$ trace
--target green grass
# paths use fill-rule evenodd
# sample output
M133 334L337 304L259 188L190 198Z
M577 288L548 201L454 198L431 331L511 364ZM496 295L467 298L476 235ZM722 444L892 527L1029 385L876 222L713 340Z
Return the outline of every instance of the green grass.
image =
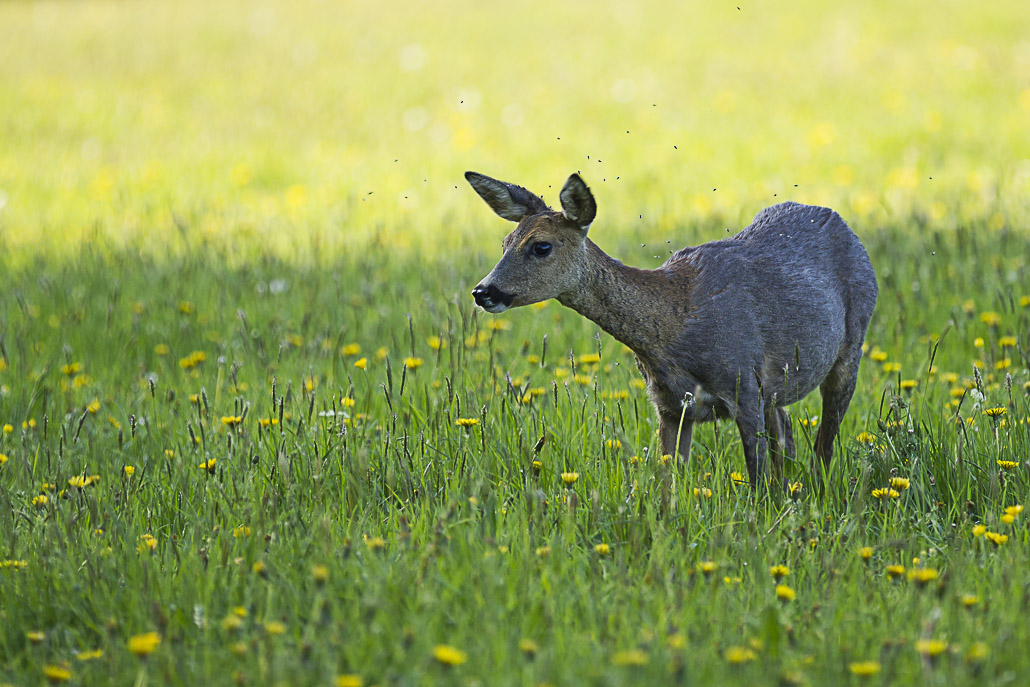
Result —
M346 675L367 684L1023 684L1030 675L1025 618L1030 546L1026 512L1004 523L1004 509L1030 503L1030 237L1025 230L1030 89L1024 72L1030 15L1021 3L828 9L816 5L641 8L516 5L504 11L449 3L413 7L88 2L0 5L0 455L0 684L29 685L68 675L71 684L329 684ZM490 317L475 309L468 291L497 261L504 226L460 179L468 167L556 196L552 185L581 168L601 204L591 238L625 263L653 268L674 248L724 236L764 206L786 197L837 207L867 245L881 287L857 390L828 474L811 474L818 394L792 408L800 455L787 474L800 487L794 497L754 493L733 478L746 470L733 424L699 426L689 467L658 459L654 415L625 347L556 302ZM161 641L147 658L134 655L129 639L155 631ZM770 566L785 565L793 600L779 600ZM465 653L453 667L433 656L441 644ZM1009 538L998 546L973 533L978 525ZM854 675L852 663L876 661L875 676ZM898 478L897 497L874 498ZM945 643L931 659L925 639Z

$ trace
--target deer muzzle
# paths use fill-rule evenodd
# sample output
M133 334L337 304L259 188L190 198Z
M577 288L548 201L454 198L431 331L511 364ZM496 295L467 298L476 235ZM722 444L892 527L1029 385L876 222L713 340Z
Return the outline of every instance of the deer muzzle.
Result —
M481 283L474 288L472 294L477 304L489 313L499 313L510 308L515 296L502 291L492 284L484 285Z

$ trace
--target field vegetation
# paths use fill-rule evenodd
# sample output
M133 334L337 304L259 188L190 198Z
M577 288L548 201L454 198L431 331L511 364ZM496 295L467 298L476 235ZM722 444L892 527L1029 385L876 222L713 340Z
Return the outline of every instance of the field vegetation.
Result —
M0 684L698 684L1026 684L1030 548L1030 256L1030 11L1022 2L745 5L548 4L235 2L10 2L0 10ZM527 186L553 202L567 174L580 170L600 203L591 238L625 263L654 268L675 248L727 236L767 205L789 199L835 207L867 245L881 288L858 387L829 472L811 469L818 393L792 408L800 456L788 466L789 494L750 489L734 425L697 428L690 466L658 455L655 420L629 350L554 301L494 316L476 310L468 291L496 262L507 224L493 215L461 178L466 168Z

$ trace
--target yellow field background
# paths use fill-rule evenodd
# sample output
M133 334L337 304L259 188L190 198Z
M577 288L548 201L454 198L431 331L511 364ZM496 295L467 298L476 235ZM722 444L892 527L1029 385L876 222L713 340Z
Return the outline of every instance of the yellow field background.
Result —
M987 229L1025 228L1030 187L1030 4L1020 0L993 2L736 3L536 2L481 3L175 2L2 3L0 11L0 247L11 255L75 255L85 243L157 254L216 248L233 261L261 251L303 259L329 257L374 241L397 247L453 246L488 229L490 248L500 233L460 176L468 168L528 186L552 202L567 173L581 170L601 204L597 229L619 235L673 236L680 245L695 240L689 224L706 216L736 226L770 203L787 198L833 206L858 228L916 215L941 228L981 221Z

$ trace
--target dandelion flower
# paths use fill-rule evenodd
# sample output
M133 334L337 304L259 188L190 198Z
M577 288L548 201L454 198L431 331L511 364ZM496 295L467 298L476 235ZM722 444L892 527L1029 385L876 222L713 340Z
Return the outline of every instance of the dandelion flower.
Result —
M441 664L447 666L457 666L463 664L467 661L467 653L449 645L438 645L433 648L433 657Z
M1023 506L1018 504L1012 506L1006 507L1004 511L1006 515L1018 516L1023 510Z
M38 508L42 508L46 506L48 502L48 496L44 494L36 495L32 500L32 505Z
M937 570L933 568L918 568L908 572L908 577L921 587L938 578L939 574Z
M859 555L864 561L868 561L872 556L874 552L873 548L867 546L859 549Z
M876 438L874 434L864 431L857 435L856 440L860 443L868 445L875 443Z
M335 687L363 687L364 683L363 679L360 675L354 674L342 674L337 676L334 682Z
M989 327L996 327L1001 323L1002 317L996 312L990 311L986 311L980 314L980 320Z
M790 574L790 570L787 566L780 564L769 567L769 571L776 582L778 582Z
M232 427L237 425L242 422L242 416L236 416L231 415L227 416L222 416L221 419L222 424L228 426Z
M1013 469L1019 466L1019 463L1016 461L1004 460L1000 459L996 461L996 462L999 467L1006 470Z
M479 424L479 418L458 418L455 422L456 426L465 427L465 428L475 426Z
M609 554L611 549L609 544L605 543L600 543L595 545L594 549L597 554L601 556L605 556Z
M541 558L549 556L551 552L551 548L548 546L541 546L536 549L535 552L536 555Z
M700 487L702 488L694 487L693 490L693 496L698 497L711 498L713 493L711 489L706 487Z
M131 465L124 465L123 468L124 475L127 477L132 477L135 472L135 467Z
M747 485L747 479L738 471L734 471L730 473L730 478L733 484L738 485Z
M252 571L256 574L261 577L267 577L268 572L266 564L263 561L259 560L252 563Z
M43 666L43 673L45 678L52 683L66 682L71 679L72 674L67 667L60 665L47 664Z
M217 462L217 458L211 458L198 464L198 468L205 470L210 473L214 472Z
M578 480L581 475L577 472L562 472L561 475L561 480L568 488L575 484Z
M649 660L647 653L640 649L631 649L633 650L619 651L612 655L611 661L613 665L627 667L638 667L646 665Z
M981 661L985 659L989 653L989 649L986 643L982 642L976 642L970 646L965 655L966 662L972 663Z
M860 661L858 662L853 662L849 664L849 669L852 674L861 677L870 677L876 675L881 669L880 663L876 661Z
M312 567L312 577L316 584L322 585L328 580L330 572L328 567L325 565L317 564Z
M1003 406L997 406L995 407L987 408L982 411L983 414L990 417L999 417L1007 413L1007 409Z
M281 635L285 633L286 627L284 623L272 620L274 621L267 621L263 623L263 627L266 633L270 635Z
M972 607L980 603L980 598L973 594L963 594L960 600L963 605L968 608Z
M366 357L363 357L354 362L354 367L363 370L367 369L367 364L368 362Z
M30 631L26 633L26 637L30 642L35 644L42 643L45 638L45 633L41 631Z
M533 640L528 638L524 638L519 641L518 646L520 651L530 657L534 656L539 650L539 645Z
M364 538L364 542L367 548L372 551L377 551L384 548L386 545L384 538L380 536L376 536L368 537L367 534Z
M946 641L933 639L921 639L916 641L915 646L916 650L921 654L928 657L933 658L947 650L948 644Z
M724 654L724 657L727 662L733 664L740 664L752 661L756 659L757 655L751 648L735 646L727 649Z
M904 490L908 490L910 486L910 481L908 478L898 477L893 477L890 481L890 486L894 489Z
M890 565L886 566L886 573L890 579L896 579L900 577L905 574L906 570L904 566L895 564Z
M782 602L786 603L795 600L796 593L794 589L786 585L777 585L775 589L777 598Z
M707 577L718 569L718 565L715 561L706 560L708 561L703 561L698 564L698 569Z
M984 538L999 547L1008 541L1008 535L988 531L984 533Z
M404 366L409 369L416 369L423 364L423 359L416 357L407 357L404 361Z
M803 485L800 481L796 481L789 484L788 489L790 498L794 498L800 495L803 489Z
M144 657L150 655L160 644L162 640L160 635L156 632L148 632L130 637L128 641L128 648L131 653L139 657Z
M872 490L871 494L874 498L882 500L885 499L893 499L899 497L899 492L894 489L888 488L878 488Z

